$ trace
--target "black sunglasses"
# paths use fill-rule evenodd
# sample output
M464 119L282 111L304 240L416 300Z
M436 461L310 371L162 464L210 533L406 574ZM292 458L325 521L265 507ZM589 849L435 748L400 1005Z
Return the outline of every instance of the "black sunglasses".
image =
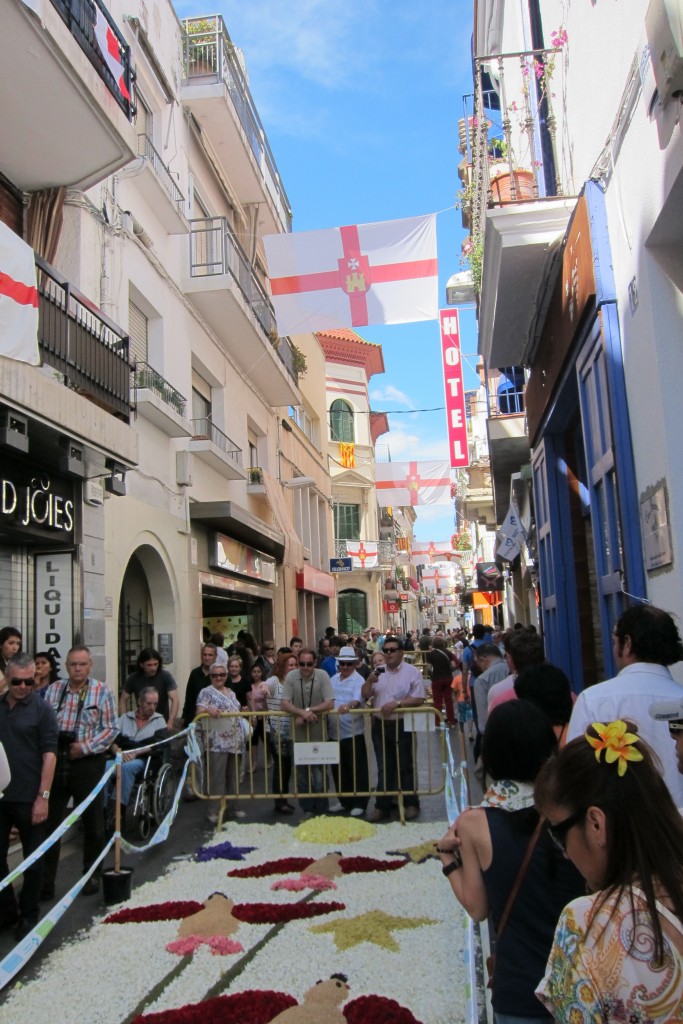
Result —
M673 738L677 738L678 734L683 732L683 721L677 720L679 721L668 721L668 726L670 734Z
M585 817L587 810L583 809L554 825L547 823L546 827L551 839L562 853L566 852L567 840L567 836L572 827L580 823Z
M34 685L34 679L32 678L27 679L14 677L9 680L9 684L12 686L17 686L24 685L30 687Z
M383 653L387 654L391 654L395 653L401 649L397 647L389 648L383 647L382 649Z
M310 667L314 666L315 662L311 660L312 661L299 661L299 665L302 667Z

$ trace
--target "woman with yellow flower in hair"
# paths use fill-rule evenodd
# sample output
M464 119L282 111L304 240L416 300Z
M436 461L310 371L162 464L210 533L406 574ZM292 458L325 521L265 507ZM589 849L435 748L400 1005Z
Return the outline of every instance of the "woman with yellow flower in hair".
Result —
M543 767L535 784L535 800L538 811L546 817L550 835L585 877L591 894L572 901L561 914L545 975L536 993L560 1024L683 1024L683 821L663 780L656 756L628 722L620 721L593 724Z

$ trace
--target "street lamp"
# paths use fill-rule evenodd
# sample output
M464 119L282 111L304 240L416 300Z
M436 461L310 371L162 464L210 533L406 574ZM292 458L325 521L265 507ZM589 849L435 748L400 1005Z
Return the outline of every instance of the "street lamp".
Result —
M470 304L474 304L476 300L476 295L471 271L463 271L458 273L453 274L449 279L446 286L446 304L456 306Z

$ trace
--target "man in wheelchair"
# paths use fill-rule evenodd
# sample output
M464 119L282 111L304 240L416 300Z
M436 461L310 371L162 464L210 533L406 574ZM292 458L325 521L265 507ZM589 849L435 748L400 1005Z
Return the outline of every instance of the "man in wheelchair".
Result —
M164 748L160 748L150 755L150 744L170 736L164 717L156 711L160 695L152 685L141 689L138 698L138 708L134 711L129 711L120 716L117 722L118 734L110 749L115 754L121 751L123 759L121 777L121 813L123 821L136 781L146 779L152 769L157 773L162 762ZM106 814L108 828L112 829L115 809L115 776L109 783Z

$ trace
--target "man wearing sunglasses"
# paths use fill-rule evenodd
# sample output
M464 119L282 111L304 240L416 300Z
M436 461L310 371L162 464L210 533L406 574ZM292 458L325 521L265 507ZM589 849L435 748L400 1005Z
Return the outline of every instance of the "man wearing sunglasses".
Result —
M281 698L281 710L293 716L292 738L294 742L308 742L325 739L325 719L322 713L333 710L335 705L334 692L330 678L326 672L316 667L316 651L302 646L298 654L298 669L289 672L285 677ZM299 793L325 794L329 791L325 765L299 765L297 769L297 789ZM301 810L311 813L325 813L328 808L328 796L310 797L302 796L300 800Z
M6 751L12 776L0 802L0 877L6 877L9 871L7 861L10 831L14 826L19 831L24 859L38 847L45 837L49 798L55 770L58 732L56 715L51 706L33 691L35 668L33 658L26 654L18 654L8 660L5 675L9 688L0 698L0 740ZM15 938L20 941L38 922L42 867L42 858L24 873L21 893L17 901L11 885L0 891L0 927L15 925Z
M361 689L363 700L373 699L372 740L378 767L377 793L399 790L403 793L406 820L413 820L419 816L419 798L415 792L415 772L413 743L414 733L405 729L401 711L424 704L425 690L423 677L418 669L403 660L404 653L401 641L393 635L387 635L382 649L385 659L385 666L375 666ZM368 820L374 822L386 821L391 817L392 795L377 795L374 809Z
M675 752L679 773L683 774L683 694L678 701L656 702L649 707L649 714L655 721L666 722L671 738L675 744ZM679 808L683 811L683 807Z

